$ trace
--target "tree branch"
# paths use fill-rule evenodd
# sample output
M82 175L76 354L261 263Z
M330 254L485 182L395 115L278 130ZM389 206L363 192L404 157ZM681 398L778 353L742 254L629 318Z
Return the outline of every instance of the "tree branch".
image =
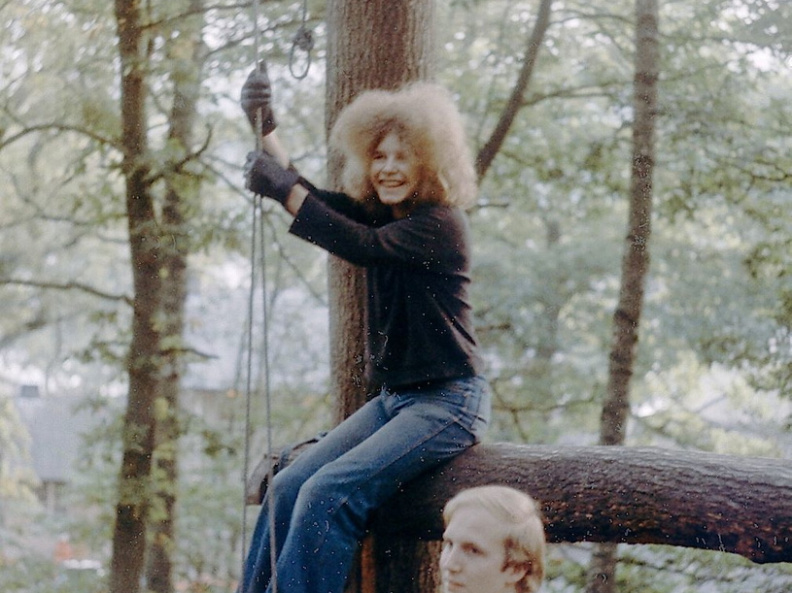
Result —
M54 123L46 123L27 127L15 134L0 142L0 151L13 143L31 134L47 131L72 132L85 136L101 144L110 146L121 151L121 146L114 139L102 136L84 127Z
M9 278L0 278L0 285L18 286L22 286L45 289L46 290L76 290L105 300L116 301L121 301L131 306L133 303L131 298L125 295L113 294L105 292L84 284L72 282L64 283L44 282L32 281Z
M539 9L534 27L527 44L521 70L517 81L505 108L494 130L489 139L479 151L476 160L476 169L479 179L483 178L504 141L523 103L524 94L530 80L533 70L544 36L549 24L552 0L542 0Z

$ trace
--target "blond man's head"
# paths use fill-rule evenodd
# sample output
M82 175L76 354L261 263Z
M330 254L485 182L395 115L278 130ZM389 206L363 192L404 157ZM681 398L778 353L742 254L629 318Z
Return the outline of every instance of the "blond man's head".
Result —
M545 538L543 525L537 503L528 495L510 487L493 485L474 488L462 491L449 501L444 510L445 533L443 551L441 555L441 570L446 593L466 592L471 593L492 593L499 592L536 593L540 588L544 577L545 563Z

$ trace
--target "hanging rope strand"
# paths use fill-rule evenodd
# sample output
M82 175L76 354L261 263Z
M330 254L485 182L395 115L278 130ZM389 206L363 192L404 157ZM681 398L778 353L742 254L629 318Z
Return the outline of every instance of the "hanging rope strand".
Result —
M271 587L272 593L278 593L276 536L275 531L275 510L273 502L274 490L274 474L272 460L274 452L272 436L273 431L272 402L270 385L269 324L268 288L266 276L266 266L267 256L264 228L264 221L263 210L259 218L259 230L262 301L262 361L266 409L267 443L267 456L269 460L267 479L267 508L269 524L269 543L270 549Z
M241 554L242 578L244 583L244 569L247 553L247 506L246 485L249 469L251 430L251 413L253 362L253 338L254 316L255 288L257 283L256 249L257 240L256 236L258 226L256 222L260 208L259 204L260 199L254 195L252 203L253 222L251 230L250 259L250 283L248 299L247 322L247 350L246 373L245 406L244 439L244 452L242 482L242 550Z
M242 538L242 561L241 565L243 588L245 573L247 530L247 504L246 487L250 463L251 419L251 402L252 398L254 306L257 283L257 259L261 270L262 336L262 368L266 409L267 441L267 460L273 459L272 424L272 411L270 385L269 350L269 317L267 303L268 293L266 279L266 243L264 235L264 222L263 199L259 196L253 196L250 259L251 263L250 282L250 291L248 305L248 360L246 397L243 483ZM275 545L275 516L272 499L274 473L271 462L268 467L267 482L267 500L261 502L268 507L271 578L272 593L278 593L276 564L277 552ZM252 5L254 33L254 62L258 70L262 68L260 53L259 0L253 0ZM259 108L254 126L256 150L262 150L262 139L261 134L263 114Z
M251 253L250 288L248 302L248 324L246 401L245 412L245 424L242 515L242 574L244 579L244 569L247 553L246 547L247 537L247 503L246 486L249 469L251 434L251 407L253 388L253 337L256 288L260 283L261 291L262 331L261 340L261 374L266 407L267 445L267 459L272 461L274 452L272 436L273 430L269 344L269 309L267 301L268 289L266 275L266 243L264 229L264 212L261 197L255 196L253 202L253 222L251 232ZM276 565L277 559L277 551L275 547L275 514L272 499L274 488L273 480L274 476L272 464L269 463L267 475L267 492L266 501L262 501L268 508L271 576L272 593L278 592Z
M262 67L261 58L261 34L259 26L259 0L253 0L252 5L252 15L254 30L254 63L257 70L261 71ZM255 133L255 148L257 152L262 149L262 140L261 133L263 116L262 109L257 109L254 125Z
M253 0L252 5L252 14L254 30L254 58L256 67L259 68L260 55L261 35L259 24L259 0Z
M243 481L242 543L242 578L244 587L244 572L247 553L247 507L246 486L249 469L251 430L251 402L252 398L254 305L257 282L256 265L257 258L260 266L262 310L262 368L266 407L268 473L266 500L262 501L268 512L271 580L270 585L273 593L278 593L275 508L273 504L274 474L272 461L274 453L272 437L273 429L272 406L270 391L269 330L268 294L266 276L266 246L262 197L253 196L253 227L251 231L251 255L250 292L248 306L248 347ZM294 37L289 57L289 70L293 77L300 80L307 76L311 63L311 53L314 43L312 33L307 27L307 0L303 0L301 24ZM259 25L259 0L252 0L252 10L254 46L254 62L259 70L263 67L261 60L261 35ZM261 134L263 114L259 108L255 123L255 149L262 150L263 140ZM307 54L303 72L295 73L295 55L298 48Z

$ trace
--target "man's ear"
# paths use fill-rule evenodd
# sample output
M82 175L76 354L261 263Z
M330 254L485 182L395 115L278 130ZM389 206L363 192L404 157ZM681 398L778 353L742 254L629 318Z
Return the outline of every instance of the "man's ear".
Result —
M519 582L532 572L532 563L528 562L527 563L515 564L510 564L505 567L504 572L508 583L513 585Z

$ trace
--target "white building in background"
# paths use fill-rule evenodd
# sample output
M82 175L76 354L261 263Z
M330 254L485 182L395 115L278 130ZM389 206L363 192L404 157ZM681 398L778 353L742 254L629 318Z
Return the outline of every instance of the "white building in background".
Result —
M87 410L79 406L83 398L73 396L55 397L42 397L37 386L31 385L22 385L15 400L15 406L21 420L30 435L30 463L35 474L39 481L37 492L41 502L50 513L64 512L63 497L65 486L74 479L82 438L96 426L97 419Z

